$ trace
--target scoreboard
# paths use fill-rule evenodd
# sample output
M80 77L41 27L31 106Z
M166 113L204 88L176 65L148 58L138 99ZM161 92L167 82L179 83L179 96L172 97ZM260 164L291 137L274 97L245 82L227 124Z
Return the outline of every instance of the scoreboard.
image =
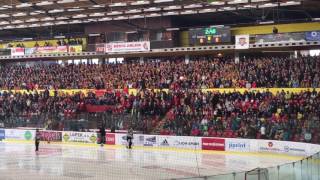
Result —
M231 42L231 34L230 27L224 27L226 26L220 27L221 26L217 27L211 27L203 28L189 29L189 42L191 46L212 45L216 44L223 43Z

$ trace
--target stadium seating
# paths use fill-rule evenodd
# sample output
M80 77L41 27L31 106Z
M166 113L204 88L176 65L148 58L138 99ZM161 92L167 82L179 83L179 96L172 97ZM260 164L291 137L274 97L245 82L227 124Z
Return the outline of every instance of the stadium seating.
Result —
M111 112L119 117L125 115L130 117L143 132L166 135L182 135L251 138L261 138L298 141L319 142L318 134L320 111L318 107L320 100L320 93L316 90L297 93L283 91L278 93L249 91L242 93L235 91L226 93L198 91L199 89L212 87L216 88L229 87L245 88L264 87L319 87L319 79L320 57L304 57L296 59L266 58L248 60L237 64L227 59L219 59L193 60L188 63L180 60L155 62L137 63L94 65L83 64L79 65L37 65L30 67L7 65L1 72L0 87L11 90L16 89L46 89L42 91L31 91L32 93L17 93L2 91L0 102L1 121L7 122L12 116L40 116L45 117L49 114L54 114L63 118L74 117L80 114L88 114L106 112ZM55 91L62 89L87 89L93 88L108 89L108 91L98 91L86 94L79 92L72 94L59 94ZM128 88L137 88L136 93L129 93ZM118 123L123 129L130 124ZM261 127L265 128L265 135L261 134ZM54 96L48 92L53 89L55 90ZM122 91L115 91L122 88L127 89ZM159 87L159 91L152 90ZM168 90L160 90L165 87ZM307 138L311 133L311 139Z
M0 75L0 89L7 89L92 89L96 88L101 89L146 88L156 89L167 88L175 89L180 88L187 89L204 88L230 88L283 87L290 87L294 88L299 87L320 87L320 75L318 71L320 64L319 57L303 57L298 59L282 58L271 58L249 59L236 63L231 59L222 59L198 58L187 63L183 60L172 60L169 58L156 62L147 60L142 64L136 61L131 63L119 64L87 65L83 64L79 65L61 65L57 64L45 65L37 65L30 67L14 65L8 65L2 68Z

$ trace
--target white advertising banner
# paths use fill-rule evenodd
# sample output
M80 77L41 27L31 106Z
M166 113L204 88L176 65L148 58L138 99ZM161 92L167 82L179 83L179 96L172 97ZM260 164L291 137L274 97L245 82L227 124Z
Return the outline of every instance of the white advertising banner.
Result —
M309 148L311 144L308 144L296 142L291 142L285 141L283 142L284 148L284 153L294 155L307 155L309 150Z
M310 147L309 144L293 142L283 141L262 140L261 140L254 140L258 142L258 152L262 152L279 153L297 155L304 155L308 154L309 149L308 148Z
M225 142L225 150L227 151L244 152L249 152L250 150L250 140L246 139L241 139L227 138Z
M127 135L125 134L115 134L115 144L118 145L127 145Z
M158 146L161 147L172 147L176 148L193 149L201 149L201 139L200 137L182 136L158 136Z
M250 47L250 36L248 35L236 35L235 38L236 40L235 45L235 49L249 49Z
M8 140L20 140L33 141L35 138L35 130L27 130L11 129L5 129L5 139Z
M148 135L138 134L134 134L133 143L134 146L149 146L156 147L157 145L157 136L155 135ZM114 134L116 135L115 142L116 145L127 145L127 134Z
M133 143L134 146L144 146L145 136L141 134L134 134Z
M284 147L283 142L268 140L262 140L258 141L258 152L265 152L276 153L280 153L284 152Z
M307 143L297 142L282 141L268 140L246 139L224 138L192 137L194 136L170 136L152 135L134 134L133 145L135 146L158 147L180 148L185 149L204 149L204 139L207 143L216 144L223 142L223 151L244 152L259 152L278 153L291 155L306 156L312 155L320 151L320 145ZM97 143L97 134L93 132L62 132L62 142ZM1 136L4 136L5 140L13 140L34 141L36 132L34 130L12 129L0 129ZM110 138L109 144L123 145L127 145L127 134L109 134ZM217 150L217 147L214 147L210 150Z
M320 152L320 145L314 144L309 144L308 153L308 155L310 155L314 154L318 152Z
M23 48L16 47L18 48L11 48L11 55L14 56L20 56L25 55L25 49Z
M90 143L97 143L97 133L89 132L63 132L62 135L62 142L73 142Z
M144 135L144 137L143 146L156 147L157 147L157 136L155 135Z
M130 42L112 43L107 43L105 49L107 53L111 53L126 52L137 52L146 51L150 51L150 42L148 41L143 41L141 42Z

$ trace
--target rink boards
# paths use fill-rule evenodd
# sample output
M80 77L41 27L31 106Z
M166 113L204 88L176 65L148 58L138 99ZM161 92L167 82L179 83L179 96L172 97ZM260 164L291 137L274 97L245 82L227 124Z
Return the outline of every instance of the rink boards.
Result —
M134 146L149 147L182 149L195 150L220 151L233 152L244 152L267 153L272 153L292 155L303 156L308 156L316 153L320 151L320 145L306 143L282 141L251 139L222 138L216 137L204 137L182 136L145 135L143 134L134 134L133 142ZM98 134L94 132L52 131L40 131L42 141L46 141L69 144L70 143L97 144L99 140ZM35 135L35 130L11 129L0 129L0 140L9 141L34 141ZM126 139L126 134L116 133L107 133L106 138L106 145L113 145L124 146L127 144Z

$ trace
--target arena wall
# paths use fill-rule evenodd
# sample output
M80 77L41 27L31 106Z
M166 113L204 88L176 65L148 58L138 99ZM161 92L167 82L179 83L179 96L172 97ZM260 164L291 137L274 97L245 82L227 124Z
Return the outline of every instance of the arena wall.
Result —
M179 149L194 150L235 152L254 153L262 153L281 154L303 156L309 156L320 151L320 145L307 143L283 141L252 139L241 139L229 138L207 137L179 136L146 135L144 134L134 134L134 146L143 147L147 147ZM97 133L92 132L52 131L45 131L45 130L41 132L41 140L44 141L57 142L65 144L72 144L76 143L96 145L99 141ZM35 134L35 130L11 129L0 129L0 140L12 142L30 142L34 141ZM126 146L126 134L122 133L107 133L106 142L107 145Z

